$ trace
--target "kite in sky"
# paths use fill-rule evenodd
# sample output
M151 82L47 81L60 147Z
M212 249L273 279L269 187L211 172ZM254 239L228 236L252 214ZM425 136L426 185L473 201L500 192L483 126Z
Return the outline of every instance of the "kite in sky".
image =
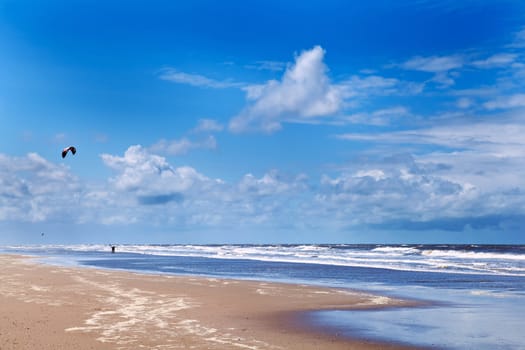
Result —
M67 147L63 149L61 154L63 159L64 157L65 159L66 154L67 156L68 151L72 151L70 152L74 155L76 152L76 148L72 146L68 146L70 147Z

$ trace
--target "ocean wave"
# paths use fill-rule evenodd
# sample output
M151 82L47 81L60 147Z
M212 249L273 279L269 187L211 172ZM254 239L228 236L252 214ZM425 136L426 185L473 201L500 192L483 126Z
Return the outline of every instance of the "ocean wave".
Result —
M387 246L385 247L379 247L372 249L373 252L377 252L390 254L403 255L409 255L420 254L421 252L418 248L406 247L395 247Z
M415 246L341 245L117 245L117 252L122 253L167 256L197 257L221 259L241 259L288 263L316 264L411 271L450 273L525 276L525 250L511 247L495 247L486 248L482 246L425 246L419 245ZM3 251L40 252L50 254L54 251L64 251L73 253L106 252L110 251L110 246L101 244L82 245L56 245L14 246L2 247Z
M420 254L431 257L444 257L465 259L476 260L480 259L483 260L510 260L525 261L525 254L502 253L488 252L481 252L458 250L423 250Z

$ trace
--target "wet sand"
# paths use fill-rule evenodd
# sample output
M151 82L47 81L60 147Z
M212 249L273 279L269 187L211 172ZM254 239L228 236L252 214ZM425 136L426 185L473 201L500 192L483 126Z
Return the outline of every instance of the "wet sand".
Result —
M410 305L412 302L347 290L287 284L198 277L155 275L77 267L59 267L37 263L32 258L10 255L0 255L0 349L254 349L407 349L398 345L343 338L335 334L323 333L304 324L302 316L304 312L315 310L370 308Z

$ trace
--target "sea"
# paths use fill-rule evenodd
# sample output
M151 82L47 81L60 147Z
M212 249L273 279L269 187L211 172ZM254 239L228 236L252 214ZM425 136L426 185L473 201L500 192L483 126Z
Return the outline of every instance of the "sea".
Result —
M37 255L43 263L65 266L79 266L132 271L146 273L184 275L281 282L353 289L388 296L413 299L424 302L422 307L404 307L387 309L350 311L346 310L315 311L304 314L304 321L324 331L355 338L370 339L434 349L525 349L525 245L366 245L336 244L252 245L116 245L114 254L109 245L58 245L0 246L0 253Z

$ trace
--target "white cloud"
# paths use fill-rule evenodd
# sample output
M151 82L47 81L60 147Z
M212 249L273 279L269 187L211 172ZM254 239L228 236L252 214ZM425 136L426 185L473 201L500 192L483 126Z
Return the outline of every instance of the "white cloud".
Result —
M57 143L61 143L65 141L66 139L66 134L64 133L59 133L53 136L53 142Z
M338 135L337 137L345 140L364 141L371 141L379 143L392 144L405 144L436 145L450 149L475 150L478 152L489 153L494 156L499 157L521 156L525 154L525 140L522 135L525 135L525 126L519 121L502 121L498 123L494 122L484 122L461 124L423 129L418 129L395 132L391 132L372 134L356 134L350 133Z
M484 69L502 67L509 66L515 62L518 56L517 54L507 53L498 53L500 54L495 54L483 60L478 60L471 63L475 67Z
M271 133L281 129L283 123L314 123L341 124L345 119L339 115L343 110L358 107L363 102L379 96L402 96L420 94L426 83L403 81L396 78L384 77L376 74L360 76L354 75L347 79L334 83L327 77L328 69L324 62L325 49L317 45L313 48L302 52L296 56L294 64L288 64L286 70L280 80L270 80L262 84L247 84L229 81L218 81L201 75L184 73L173 69L165 69L160 77L165 80L197 86L217 88L237 87L246 92L247 107L229 121L229 130L233 132L259 131ZM210 120L203 120L193 132L218 131L223 127ZM272 61L258 61L257 69L265 69L276 70L286 65L284 63ZM171 146L172 153L181 153L190 148L190 140L181 140ZM442 84L450 84L450 80L446 80L438 73L435 79ZM371 115L366 112L359 112L360 115ZM368 124L377 124L377 121L369 121ZM426 65L431 67L433 62Z
M310 50L304 51L296 57L295 64L288 68L280 81L271 80L265 84L246 88L249 99L254 101L238 115L230 121L230 130L237 132L252 130L262 130L266 132L272 132L281 128L281 123L289 117L300 118L310 118L330 115L339 111L343 103L340 89L331 83L327 75L327 68L323 61L325 52L319 45Z
M455 80L448 74L445 72L438 72L440 73L436 73L432 79L429 80L438 84L440 88L447 88L455 84Z
M513 76L513 77L517 79L521 82L524 80L522 80L525 76L525 63L515 62L511 65Z
M35 153L30 153L23 157L11 157L0 153L0 221L19 221L40 222L45 220L74 221L76 216L70 214L75 213L81 191L77 178L63 165L58 165L50 162Z
M405 154L391 156L386 152L381 156L356 163L352 162L339 174L329 176L325 174L321 180L321 187L316 195L316 204L319 208L317 220L321 220L322 212L327 220L330 216L339 227L346 227L354 225L377 225L394 229L394 222L409 228L412 223L420 223L420 227L461 230L470 223L498 227L506 217L523 214L525 199L523 193L525 186L525 170L521 165L525 159L523 143L512 145L520 131L518 129L507 143L502 135L499 138L500 145L491 146L489 140L477 148L475 140L471 149L425 152L416 157ZM484 223L476 218L490 218ZM484 130L483 134L488 134L489 130ZM458 144L466 143L466 138ZM459 133L467 133L466 129Z
M339 120L343 121L343 124L349 124L347 123L369 125L384 126L389 125L393 122L391 121L404 117L411 115L408 109L402 106L397 106L389 108L382 109L368 113L357 113L346 116L339 118Z
M396 149L395 144L414 144L416 156L415 160L419 169L428 169L428 175L438 179L456 184L468 195L457 199L453 207L457 209L457 215L476 216L519 212L525 198L515 193L525 190L525 169L522 165L525 161L525 127L520 119L502 119L497 122L483 122L462 124L407 131L376 134L352 134L340 135L343 139L371 141L389 144L388 149ZM454 215L449 211L445 211L442 215ZM434 146L428 149L427 145Z
M378 75L360 76L354 75L349 79L345 80L338 84L342 94L346 98L358 97L362 99L374 96L382 96L397 95L401 96L419 94L423 89L424 83L407 82L394 78L383 77Z
M386 153L378 159L348 163L343 169L311 182L302 174L287 176L274 169L261 175L246 174L234 183L211 179L190 166L173 166L163 157L153 154L142 146L130 146L123 155L101 155L104 164L115 172L108 182L96 187L79 182L66 166L51 163L34 153L20 158L0 155L0 221L28 221L65 220L82 223L110 225L142 224L181 228L221 228L225 227L248 228L308 227L343 228L354 225L378 225L395 221L413 221L430 222L443 219L514 213L525 205L525 199L520 193L525 187L525 170L521 165L525 160L525 142L522 137L524 130L518 125L508 122L504 125L486 124L436 128L381 136L391 142L427 142L437 145L447 145L454 148L422 153L416 157L408 155L390 156Z
M386 178L385 172L379 169L369 169L367 170L361 170L356 172L354 176L356 177L354 178L361 178L368 177L372 178L376 181L378 181L382 180Z
M525 188L525 171L518 164L525 160L524 141L520 140L523 130L508 122L504 127L493 124L468 125L452 128L443 127L381 136L392 142L426 142L438 145L447 145L455 149L423 153L416 157L408 155L384 156L379 159L351 163L338 173L323 176L317 184L310 185L305 175L285 176L274 170L258 176L248 173L232 184L210 178L187 166L175 167L169 164L165 158L152 154L140 146L132 146L121 156L103 155L104 163L116 171L106 191L90 191L88 203L103 203L107 208L98 220L107 224L148 221L181 227L261 227L300 226L342 228L355 225L379 225L391 222L431 222L453 218L476 217L487 215L504 215L525 204L523 196L516 195L516 189Z
M149 153L146 149L139 145L135 145L128 148L122 157L105 154L101 155L102 159L107 166L117 171L118 175L110 180L117 190L131 192L135 193L139 196L168 196L174 194L183 194L190 190L198 183L211 181L191 167L183 167L175 168L171 167L164 157Z
M464 97L460 98L456 101L456 106L461 109L466 109L474 105L474 100L470 98Z
M260 98L263 94L268 84L276 82L272 80L266 84L250 85L247 86L242 88L243 91L245 91L247 100L256 100Z
M189 166L173 167L162 157L152 154L139 145L129 147L123 156L101 155L105 164L116 171L116 175L110 179L108 192L115 199L107 212L106 217L114 217L114 222L125 222L126 217L139 221L158 222L166 225L175 224L179 227L189 226L233 226L237 228L250 224L278 225L286 221L289 217L297 215L296 208L292 205L294 196L305 189L305 176L290 178L282 176L276 171L272 171L258 178L250 174L244 175L237 184L230 185L221 180L212 180ZM92 201L108 201L106 193L98 192Z
M501 109L507 109L521 107L525 107L525 94L518 93L510 96L502 96L495 99L487 102L482 105L488 110Z
M466 61L465 57L461 55L450 55L448 56L433 56L425 57L417 56L410 59L399 65L402 69L409 70L426 72L430 73L434 73L434 77L428 81L437 83L440 88L446 88L455 84L455 81L452 76L451 71L461 68L465 65Z
M193 132L197 133L214 132L219 132L223 130L224 129L223 125L216 121L217 120L209 119L200 119L197 126L193 129Z
M190 130L191 138L185 137L170 140L162 139L150 147L149 148L150 152L155 152L172 155L183 155L193 150L201 149L214 150L217 148L217 140L212 134L205 137L201 134L219 132L223 130L223 125L212 119L200 119L197 125L194 129Z
M208 177L191 166L175 166L156 153L178 155L197 149L216 149L217 140L208 134L223 131L223 125L213 119L202 119L185 137L174 140L162 140L150 147L130 146L123 155L103 154L102 161L115 172L106 183L95 185L81 184L68 167L52 163L34 153L21 157L0 156L0 220L26 221L67 220L108 224L143 223L160 223L168 227L267 225L271 227L300 224L327 227L335 223L341 227L363 224L379 224L399 220L438 220L451 217L474 217L497 214L523 214L525 185L525 128L522 117L507 118L507 114L495 115L493 111L525 107L525 94L515 93L521 87L517 72L525 70L515 53L496 53L474 61L463 55L417 57L395 67L430 73L434 77L422 83L401 80L401 75L393 77L382 76L377 72L330 81L324 59L325 51L319 45L298 55L280 79L257 85L249 85L166 69L160 78L178 83L211 88L240 88L245 91L248 105L229 125L232 131L260 130L271 132L281 128L283 123L330 123L347 126L356 123L375 126L364 130L382 130L375 133L346 133L337 136L341 139L370 142L366 160L332 168L331 173L309 182L302 176L285 176L275 170L255 175L249 173L230 183ZM439 112L432 118L421 118L412 112L429 100L419 99L412 108L412 95L418 95L429 80L448 88L455 82L462 67L477 75L480 69L503 69L499 71L480 73L497 77L493 85L480 76L479 88L472 88L467 84L460 84L464 89L443 93L438 90L421 98L431 98L439 94L439 102L423 108L448 106L456 109ZM416 118L419 128L385 132L394 120L402 120L404 128ZM476 116L466 115L465 110L473 111L476 103L484 107L483 114ZM413 155L389 156L401 148L410 149ZM271 69L273 64L260 62L260 68ZM438 122L439 126L427 127Z
M514 39L510 46L510 47L517 48L521 48L525 47L525 28L516 33L514 37Z
M217 141L213 135L209 135L209 136L203 139L197 141L193 141L185 137L177 140L161 140L149 148L151 151L156 152L164 153L172 155L182 155L187 154L190 150L199 149L207 149L212 150L217 148Z
M479 97L488 97L496 95L500 92L499 91L496 86L484 86L484 87L465 89L454 90L449 93L453 96L458 96Z
M288 77L290 70L296 70L298 65L307 65L298 58L295 66L291 66L281 81L273 80L261 85L251 85L243 88L248 101L254 101L248 107L230 122L230 130L237 132L252 130L261 130L265 132L272 132L280 129L283 122L292 123L324 124L339 125L350 124L387 125L392 118L407 114L406 108L400 107L369 112L358 112L348 115L340 115L344 109L356 109L361 104L376 97L389 96L403 96L419 94L423 89L424 83L409 82L377 75L359 76L355 75L336 83L329 83L328 79L324 73L326 68L322 62L322 49L318 48L317 54L319 59L313 66L322 66L322 69L311 69L302 74L309 76L307 83L298 79L290 81ZM317 83L318 87L311 87Z
M408 114L409 114L409 112L407 108L402 106L397 106L395 107L394 107L383 109L378 110L372 113L375 116L381 116L379 117L388 116L404 116Z
M284 70L286 67L286 63L284 62L277 61L261 60L263 61L258 61L254 64L249 65L245 66L246 68L259 70L280 71Z
M163 157L151 153L141 145L130 146L123 155L102 154L101 158L104 164L114 171L114 175L104 184L92 184L82 183L63 165L56 165L35 154L29 154L24 157L11 157L0 154L0 222L64 222L80 224L122 225L135 224L181 228L194 227L241 227L254 224L276 227L285 223L292 217L300 215L295 204L295 197L305 192L305 177L301 175L294 177L283 176L276 171L271 171L259 177L249 174L245 175L237 183L229 184L219 179L211 179L189 166L173 166Z
M449 56L433 56L425 57L417 56L401 64L400 67L407 70L412 70L428 72L435 73L441 73L460 68L465 64L465 58L461 55L451 55Z
M262 177L258 180L253 174L246 174L241 180L238 185L240 193L250 194L260 196L264 196L281 194L292 190L297 184L294 182L287 182L282 179L277 171L273 170Z
M107 134L101 133L96 133L98 134L94 135L94 141L97 143L107 143L109 140L109 136Z
M423 169L410 157L382 159L378 164L360 164L356 172L343 172L336 177L322 176L320 192L317 196L317 203L331 213L341 225L349 225L378 224L391 221L404 220L422 221L453 215L459 201L463 202L468 201L470 193L463 185L429 173Z
M217 80L206 77L202 75L186 73L178 71L172 68L167 68L162 71L160 75L160 79L165 80L176 83L182 84L186 84L199 87L214 88L218 89L231 88L237 88L241 87L245 85L244 83L236 82L229 80Z
M343 85L355 88L352 95L359 93L364 90L369 91L384 91L397 86L399 82L398 79L392 78L386 78L376 75L372 75L362 78L358 76L353 76Z
M479 58L480 55L457 54L438 56L439 55L429 56L416 56L400 64L393 64L388 67L397 67L405 70L425 72L434 74L434 76L425 83L431 82L436 83L438 88L448 88L456 84L456 80L460 78L462 73L468 73L473 69L496 69L509 71L513 71L514 76L522 72L521 62L518 62L519 54L512 52L495 52L483 58ZM472 89L470 91L494 90L500 93L501 86L488 87L490 88ZM505 80L500 79L500 83ZM469 89L465 89L465 94Z

